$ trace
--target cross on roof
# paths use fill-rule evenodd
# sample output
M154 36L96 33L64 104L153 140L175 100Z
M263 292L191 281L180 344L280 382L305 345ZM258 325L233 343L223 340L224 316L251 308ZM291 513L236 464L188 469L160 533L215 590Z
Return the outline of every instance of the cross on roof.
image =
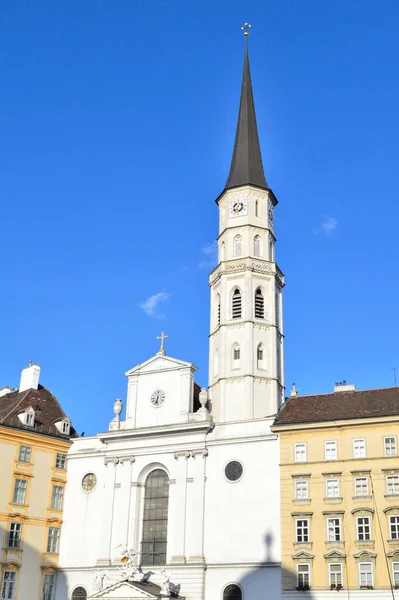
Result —
M161 340L161 343L159 353L164 354L165 354L164 345L164 340L168 338L168 335L165 335L163 331L162 330L161 336L156 336L158 337L156 338Z

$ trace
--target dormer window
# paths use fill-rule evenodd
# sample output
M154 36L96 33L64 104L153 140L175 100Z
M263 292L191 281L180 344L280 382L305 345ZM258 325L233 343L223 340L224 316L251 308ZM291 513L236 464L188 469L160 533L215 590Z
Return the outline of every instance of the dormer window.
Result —
M69 435L70 433L71 422L69 418L67 417L63 417L65 418L55 423L55 425L62 435Z
M35 412L33 408L29 407L25 412L18 414L18 417L23 425L30 427L34 427L35 416Z

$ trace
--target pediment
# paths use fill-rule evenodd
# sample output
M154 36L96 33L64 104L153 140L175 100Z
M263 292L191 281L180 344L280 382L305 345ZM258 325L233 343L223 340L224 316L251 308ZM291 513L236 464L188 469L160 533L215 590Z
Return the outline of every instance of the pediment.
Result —
M126 581L122 581L113 585L90 596L89 599L98 599L109 600L113 599L126 600L158 600L160 596L159 597L160 587L150 583L142 584L130 583Z
M143 363L134 367L126 372L125 375L129 376L137 374L151 373L169 370L175 370L185 368L192 368L195 372L198 368L191 363L173 358L160 353L157 354Z
M367 556L370 558L376 558L377 554L370 549L365 549L367 548L363 549L353 555L356 558L362 558L363 556Z
M328 552L329 553L324 554L324 558L342 559L346 557L346 554L343 552L336 549L334 549Z
M314 557L314 555L304 550L302 550L292 555L293 560L294 559L313 559Z

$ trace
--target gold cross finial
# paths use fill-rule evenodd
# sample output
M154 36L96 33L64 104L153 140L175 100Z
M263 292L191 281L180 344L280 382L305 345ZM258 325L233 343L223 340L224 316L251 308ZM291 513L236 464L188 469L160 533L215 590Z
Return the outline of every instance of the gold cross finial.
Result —
M244 31L244 36L248 38L249 32L248 30L251 28L251 24L247 23L244 23L243 27L240 28Z
M164 334L164 333L162 330L161 336L156 336L158 337L156 338L161 340L161 343L159 353L164 354L165 354L164 345L164 340L168 338L168 336Z

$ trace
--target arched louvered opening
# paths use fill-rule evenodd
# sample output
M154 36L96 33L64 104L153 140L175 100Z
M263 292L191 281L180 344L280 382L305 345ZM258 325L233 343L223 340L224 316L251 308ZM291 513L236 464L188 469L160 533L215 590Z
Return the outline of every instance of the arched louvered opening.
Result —
M220 325L221 315L221 303L220 296L218 293L216 301L216 324L219 325Z
M259 236L255 236L254 241L254 255L257 256L261 256L261 239Z
M262 343L260 343L257 348L257 368L259 369L263 369L264 367L264 348Z
M259 202L257 199L255 202L255 216L258 217L259 217Z
M74 589L71 598L71 600L86 600L87 598L87 591L82 587L78 587Z
M234 370L235 369L238 369L240 366L240 347L238 343L235 343L233 346L232 366Z
M167 536L168 514L169 488L169 481L166 472L161 469L156 469L148 475L145 484L143 526L141 549L141 557L143 565L166 565Z
M272 239L269 243L269 261L274 261L274 247Z
M234 239L234 256L241 256L242 254L242 240L241 236L236 236Z
M242 301L240 289L236 288L233 293L232 300L232 319L241 318L242 314Z
M220 248L220 260L223 261L225 260L225 244L223 241Z
M242 600L242 591L240 587L236 585L232 584L230 584L224 589L223 594L223 600Z
M264 298L262 292L260 288L258 288L255 292L255 317L258 318L264 318Z

